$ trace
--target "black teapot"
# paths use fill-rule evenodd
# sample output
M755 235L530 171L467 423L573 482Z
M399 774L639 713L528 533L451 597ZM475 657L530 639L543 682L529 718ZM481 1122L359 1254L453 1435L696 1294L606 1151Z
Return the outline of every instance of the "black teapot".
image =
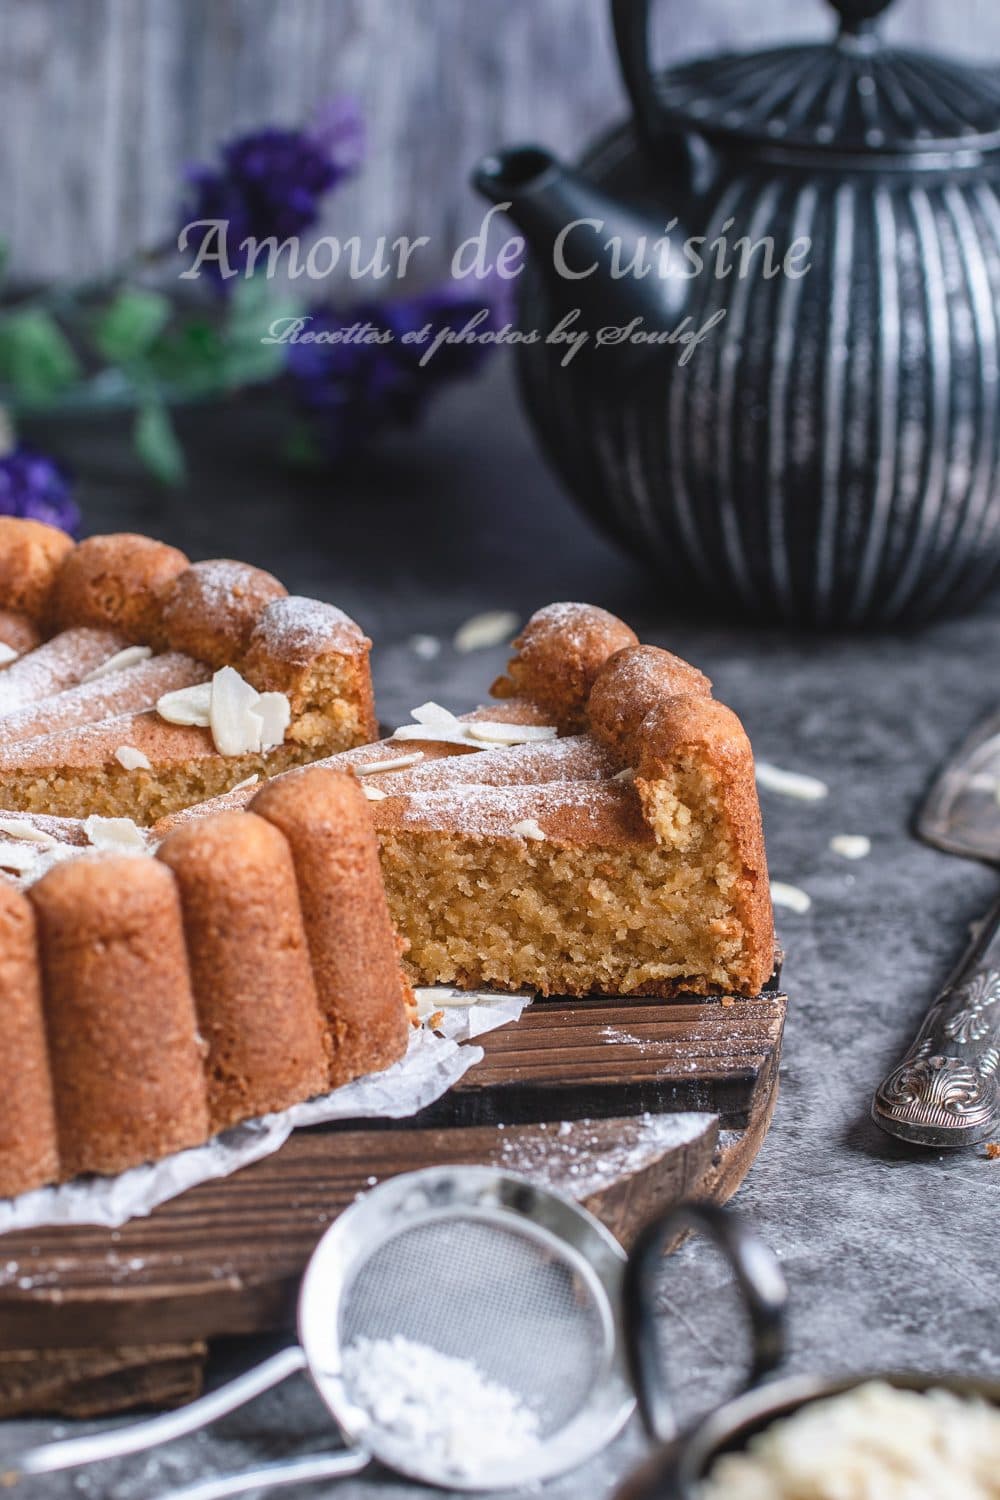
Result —
M656 567L667 588L756 613L828 625L919 618L970 605L1000 574L1000 73L883 45L875 22L890 0L836 0L841 29L832 43L712 57L653 74L649 59L650 0L611 0L615 36L635 118L600 140L574 170L533 145L499 152L480 163L474 182L491 201L507 205L532 254L522 282L518 327L542 334L518 351L523 398L547 454L586 512L626 547Z

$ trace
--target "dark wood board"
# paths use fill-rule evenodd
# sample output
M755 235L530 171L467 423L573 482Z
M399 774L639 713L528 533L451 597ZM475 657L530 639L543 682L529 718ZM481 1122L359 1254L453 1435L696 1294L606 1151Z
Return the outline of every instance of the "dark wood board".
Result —
M375 1180L439 1162L483 1162L526 1172L582 1199L626 1244L649 1215L688 1195L724 1200L739 1186L766 1133L775 1103L785 998L772 993L750 1000L537 1001L518 1022L479 1039L486 1056L440 1101L413 1121L322 1127L296 1132L280 1151L224 1180L204 1184L117 1230L76 1225L0 1236L0 1416L29 1410L104 1411L187 1399L195 1388L206 1339L291 1327L299 1275L327 1224ZM655 1120L688 1109L719 1116L692 1141L665 1144ZM148 1352L144 1381L133 1375ZM597 1182L588 1166L603 1163Z

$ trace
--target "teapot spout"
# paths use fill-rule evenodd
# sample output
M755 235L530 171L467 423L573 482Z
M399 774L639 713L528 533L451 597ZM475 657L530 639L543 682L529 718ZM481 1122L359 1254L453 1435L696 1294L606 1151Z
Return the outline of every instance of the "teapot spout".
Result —
M669 267L679 256L669 248L683 237L677 226L641 218L636 211L604 194L582 175L540 147L529 145L503 149L484 158L473 173L473 186L490 201L504 207L527 241L558 311L578 309L583 327L623 326L640 316L648 328L668 328L683 314L688 282Z

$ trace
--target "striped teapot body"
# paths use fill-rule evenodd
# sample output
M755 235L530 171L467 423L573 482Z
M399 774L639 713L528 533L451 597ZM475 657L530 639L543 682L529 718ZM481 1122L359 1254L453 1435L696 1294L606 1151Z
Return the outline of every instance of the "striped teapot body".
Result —
M706 267L686 283L686 328L709 331L684 362L682 342L657 347L627 371L597 350L589 361L562 363L563 349L540 341L522 351L521 371L527 406L548 454L586 511L628 548L656 567L668 586L699 591L752 612L833 625L915 618L969 606L1000 574L1000 166L959 173L917 169L793 170L761 160L719 157L702 191L678 194L654 176L630 129L609 136L585 161L582 175L600 191L631 204L657 234L679 213L686 233L703 239ZM573 288L557 288L549 267L530 278L521 307L521 326L545 328L557 321ZM772 242L771 275L765 275L764 247L738 263L732 247L742 238ZM706 249L721 239L729 245L729 275L718 276ZM785 252L806 242L789 276L779 266Z

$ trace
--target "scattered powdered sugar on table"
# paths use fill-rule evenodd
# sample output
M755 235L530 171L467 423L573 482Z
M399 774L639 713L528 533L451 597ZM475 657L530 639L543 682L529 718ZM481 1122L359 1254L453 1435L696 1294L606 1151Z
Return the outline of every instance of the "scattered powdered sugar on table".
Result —
M617 1140L610 1144L601 1130L603 1123L589 1119L537 1125L530 1136L504 1136L494 1160L504 1170L527 1176L539 1185L570 1193L577 1199L586 1198L647 1167L657 1155L696 1140L708 1130L717 1116L709 1113L685 1112L657 1115L646 1113L626 1122Z
M390 1339L359 1338L344 1352L343 1375L351 1399L367 1413L381 1437L388 1438L397 1452L411 1452L423 1466L441 1474L468 1477L486 1475L539 1448L539 1416L510 1389L489 1379L472 1360L456 1358L397 1335Z

